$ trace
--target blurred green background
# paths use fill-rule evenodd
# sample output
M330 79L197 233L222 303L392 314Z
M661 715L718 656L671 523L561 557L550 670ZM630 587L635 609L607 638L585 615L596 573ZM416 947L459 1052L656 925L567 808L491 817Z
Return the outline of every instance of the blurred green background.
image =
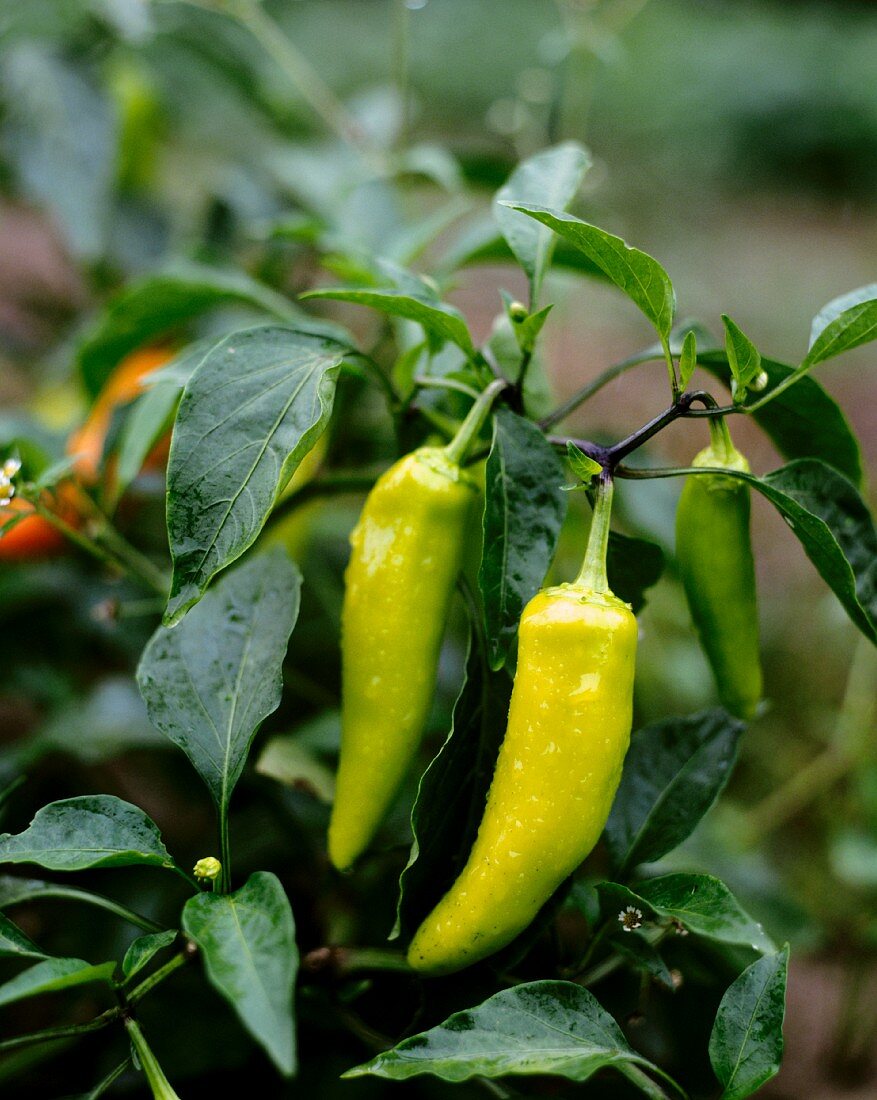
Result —
M675 280L682 317L696 317L715 331L728 312L770 357L797 362L806 347L810 318L831 297L877 279L877 12L871 4L662 0L287 0L267 4L308 67L299 92L250 33L211 5L123 0L0 2L0 428L62 435L82 417L87 403L73 368L74 348L106 300L126 282L180 257L246 270L292 295L350 265L359 247L381 247L390 226L452 209L459 215L415 266L429 273L487 210L491 194L519 158L566 137L585 141L596 159L576 211L656 256ZM753 503L769 707L745 737L739 767L724 799L668 865L708 869L723 877L778 941L792 940L786 1063L764 1096L823 1099L877 1095L877 663L784 525L760 500ZM129 674L155 617L102 617L107 598L126 599L87 563L74 557L29 567L0 564L4 673L0 691L0 734L5 772L27 767L31 781L9 804L9 829L44 801L85 790L112 790L143 805L192 861L209 841L209 809L175 756L157 752ZM271 728L290 729L309 718L304 740L318 758L333 741L331 712L337 701L336 622L346 538L358 501L345 498L316 511L302 551L308 599L291 651L287 699ZM604 286L558 271L544 294L557 305L546 330L545 369L557 397L565 397L609 364L650 344L652 336L630 305ZM636 705L643 721L712 703L712 684L671 569L651 596L643 622ZM235 831L246 862L271 867L305 846L315 861L326 812L314 796L255 777L242 799ZM391 869L377 861L357 887L310 880L307 861L291 887L306 948L366 933L355 907L368 890L392 889ZM626 435L666 403L664 368L653 364L614 383L571 419L570 429L592 438ZM820 380L839 401L857 432L872 479L877 459L877 379L872 345L823 367ZM392 443L378 403L352 388L340 401L346 427L332 435L330 462L387 461ZM457 276L452 297L483 339L499 309L498 288L524 293L519 271L481 264ZM621 485L618 505L627 527L672 548L673 511L680 484ZM378 182L313 108L324 86L354 124L395 161L397 178ZM31 1073L28 1096L57 1096L85 1086L102 1055L87 1046ZM703 442L688 422L661 436L649 459L685 464ZM144 481L130 523L146 543L160 527L161 486ZM435 721L436 738L447 721L462 661L459 633L448 649ZM735 439L759 472L780 464L755 425L734 423ZM245 310L223 310L181 333L186 339L250 322ZM315 225L337 245L335 261L311 246ZM338 315L367 338L375 323L352 310ZM211 1062L194 1039L187 1048L193 1074ZM573 522L557 568L580 552ZM225 1053L233 1069L251 1057L229 1040ZM338 1095L381 1095L377 1087L345 1085ZM339 1068L363 1053L354 1043L337 1054ZM443 1095L428 1084L401 1088L412 1096ZM61 938L77 954L75 921ZM404 806L387 836L405 831ZM309 1026L320 1035L318 1003Z

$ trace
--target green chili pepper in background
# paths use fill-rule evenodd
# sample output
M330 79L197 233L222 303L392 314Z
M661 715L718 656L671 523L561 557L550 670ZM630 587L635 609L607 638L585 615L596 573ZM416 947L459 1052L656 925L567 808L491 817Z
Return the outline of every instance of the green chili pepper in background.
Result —
M753 717L762 692L755 571L750 538L750 495L748 485L733 477L703 474L687 477L676 513L676 556L690 610L705 652L714 673L721 702L732 714L747 720ZM733 446L725 422L711 422L712 444L696 456L691 465L749 471L748 461Z
M351 539L352 554L345 576L346 587L342 615L342 742L335 800L329 830L329 855L335 867L348 868L368 845L398 790L418 748L432 702L443 633L457 577L462 566L478 489L476 480L459 465L479 431L499 388L493 384L479 397L454 440L446 447L422 447L401 459L381 476L369 495Z
M416 970L437 974L459 970L499 950L524 930L562 881L586 858L600 837L614 799L630 737L637 625L629 606L612 595L605 575L612 487L609 479L601 479L584 567L575 583L546 588L526 606L520 623L518 661L507 726L478 834L467 862L457 880L414 935L407 959Z

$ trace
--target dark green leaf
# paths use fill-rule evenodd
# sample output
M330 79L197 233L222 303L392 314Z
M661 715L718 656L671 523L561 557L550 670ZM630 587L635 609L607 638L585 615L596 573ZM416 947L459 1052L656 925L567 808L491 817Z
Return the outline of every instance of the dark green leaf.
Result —
M12 921L0 914L0 958L12 957L44 959L48 956L22 932L18 928Z
M725 330L725 349L734 384L733 389L735 400L742 401L747 389L757 377L761 370L761 356L754 344L730 318L723 314L722 319Z
M692 933L723 943L746 946L762 953L774 950L774 946L762 927L745 912L725 884L712 876L680 872L642 881L629 888L610 882L599 883L597 887L604 919L621 923L620 914L630 906L641 911L643 921L674 921Z
M865 503L852 484L830 467L815 459L801 459L764 476L760 479L750 475L738 475L751 484L776 507L801 543L807 555L838 598L852 620L871 641L877 643L877 529Z
M126 952L121 965L123 977L126 981L131 979L145 967L159 951L173 943L178 934L175 929L162 932L147 934L136 939L132 942Z
M413 844L409 861L401 876L397 928L406 939L411 935L451 885L466 861L480 823L499 748L505 731L512 684L506 671L491 673L473 638L467 662L466 678L454 708L452 729L444 745L422 776L412 812Z
M877 284L871 284L842 295L826 305L815 317L811 328L810 347L800 369L804 370L877 338Z
M746 725L720 708L691 716L666 720L645 727L633 735L618 790L605 831L606 840L616 866L623 872L640 863L658 860L689 836L726 784L736 759L736 747Z
M243 304L263 310L272 317L288 321L298 316L297 308L282 296L238 271L225 271L190 262L176 264L163 272L149 276L128 287L115 298L81 343L78 353L79 368L90 394L97 394L113 369L125 355L183 323L211 309L231 304Z
M460 312L453 307L431 297L413 295L400 290L386 289L329 288L310 292L301 298L305 299L318 298L345 301L373 308L388 314L402 317L419 323L426 331L455 344L468 356L474 355L474 348L465 319Z
M451 1082L465 1081L475 1076L500 1077L507 1075L549 1074L576 1081L585 1081L600 1069L626 1063L653 1069L650 1063L631 1049L616 1022L609 1016L590 992L572 983L559 981L537 981L502 990L474 1009L456 1013L440 1025L404 1041L365 1064L346 1072L345 1077L370 1075L399 1080L426 1073Z
M622 239L570 215L538 205L516 203L513 207L547 226L578 248L603 270L607 277L635 303L654 326L662 340L668 339L672 328L675 309L675 294L669 277L660 264L649 255L627 245Z
M858 443L840 407L813 378L801 378L797 383L751 415L763 430L768 434L782 454L789 459L812 457L820 459L841 472L858 486L862 480L862 464ZM730 373L725 352L710 350L699 354L699 365L730 386ZM772 389L794 372L793 367L763 358L760 365L769 377L769 385Z
M116 966L111 962L95 965L75 958L54 958L41 961L0 986L0 1007L29 997L99 981L109 984Z
M479 586L483 597L490 663L493 668L501 668L516 633L522 610L541 586L553 558L566 509L566 498L561 490L564 477L562 464L540 430L530 421L501 406L495 413L493 439L486 470L486 497L483 526L484 547L479 576Z
M176 628L159 627L144 651L136 676L152 723L185 752L206 784L222 813L244 767L252 740L261 722L279 706L282 690L281 671L288 641L298 614L301 577L297 569L280 547L254 557L224 577Z
M228 895L202 893L190 899L183 910L183 930L200 948L208 978L213 986L231 1005L250 1034L262 1045L281 1072L288 1076L294 1072L296 1064L293 992L298 962L293 915L280 882L273 874L258 871L237 891Z
M148 865L174 869L175 865L162 841L157 826L137 807L107 794L77 797L52 803L38 811L29 827L20 834L0 834L0 863L33 863L52 870L72 871L96 867Z
M169 626L200 598L211 578L241 555L256 539L273 506L300 463L322 433L331 414L336 380L347 349L335 342L287 328L265 327L234 333L208 353L187 384L177 416L168 466L167 520L175 571L165 621Z
M616 596L631 605L633 612L637 615L646 604L645 592L660 580L664 567L664 553L658 545L649 541L610 531L607 559L607 571L610 588Z
M697 355L696 332L690 328L685 334L678 366L679 378L681 389L686 389L692 377L697 364Z
M512 206L522 203L538 202L557 210L565 210L574 198L591 163L590 154L576 142L566 142L535 154L517 166L495 197L494 214L506 241L527 275L530 283L531 308L535 308L545 273L550 265L554 239L551 231L520 215Z
M758 960L743 972L725 993L719 1007L709 1043L710 1060L717 1077L723 1086L722 1100L742 1100L756 1092L779 1071L783 1053L783 1025L789 949L787 945L777 953Z

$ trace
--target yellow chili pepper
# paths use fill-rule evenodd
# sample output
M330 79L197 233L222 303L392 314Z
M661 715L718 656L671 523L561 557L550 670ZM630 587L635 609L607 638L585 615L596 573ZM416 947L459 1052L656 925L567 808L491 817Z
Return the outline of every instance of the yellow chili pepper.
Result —
M404 457L381 476L369 495L351 539L352 554L345 576L346 587L342 615L342 742L335 800L329 830L329 856L338 869L348 868L368 845L391 803L416 753L432 703L441 644L455 583L463 562L478 485L460 464L483 422L499 388L492 384L476 402L456 438L446 447L423 447Z
M415 934L408 953L409 963L418 970L439 975L463 968L499 950L525 929L561 882L585 859L601 835L618 785L630 735L637 626L631 609L609 591L605 569L612 482L601 480L585 563L577 582L544 589L525 608L520 625L518 662L505 737L499 754L482 821L469 859L456 881Z

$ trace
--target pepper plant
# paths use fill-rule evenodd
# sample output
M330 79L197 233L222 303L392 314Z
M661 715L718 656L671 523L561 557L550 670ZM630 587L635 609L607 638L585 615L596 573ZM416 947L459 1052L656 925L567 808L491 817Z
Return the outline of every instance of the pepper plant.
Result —
M277 279L201 265L143 275L114 297L77 342L76 365L94 400L128 354L162 342L170 357L112 417L96 481L25 430L3 439L2 508L21 500L66 538L101 593L105 619L127 632L119 688L128 707L135 678L150 726L132 709L131 740L152 753L163 740L181 750L207 795L169 769L149 770L122 795L81 791L29 811L28 770L39 743L7 762L2 808L13 830L0 836L0 952L14 970L0 985L0 1007L21 1006L21 1022L5 1015L0 1070L19 1087L37 1060L88 1042L104 1075L84 1095L189 1096L198 1073L229 1072L269 1096L318 1087L323 1095L377 1095L350 1079L411 1080L410 1095L544 1095L573 1082L582 1095L740 1098L754 1094L780 1069L788 953L716 877L661 865L694 831L726 787L748 722L759 722L762 692L748 519L752 495L771 505L865 639L877 642L877 532L863 497L860 450L842 411L812 375L815 368L877 337L876 287L844 293L817 313L803 357L790 365L763 355L737 322L724 315L721 339L699 322L679 320L671 277L653 257L571 212L591 162L584 147L566 141L518 164L494 198L492 224L447 243L454 209L415 224L400 220L378 248L365 249L328 221L279 221L266 238L294 240L306 254L310 288L292 298ZM642 723L633 708L634 622L669 563L623 511L628 482L687 479L679 519L679 568L723 706ZM546 292L553 263L619 291L654 327L655 342L606 369L561 405L546 394L542 347L554 320ZM666 405L620 440L579 438L562 430L604 386L638 369L666 374ZM521 301L497 286L495 329L482 341L446 296L462 268L497 258L523 271ZM586 641L542 622L537 661L532 623L553 599L565 608L571 589L589 624L597 611L615 619ZM77 945L32 917L66 905L89 906L116 931ZM784 460L776 470L753 473L730 441L744 417L764 431ZM680 422L700 452L708 425L713 443L687 467L653 465L653 440ZM152 820L163 783L183 783L200 816L190 832ZM425 514L424 496L440 478L459 479L460 512ZM339 747L339 679L345 720L331 868L326 834ZM143 462L172 430L165 480L158 492ZM344 637L339 641L346 536L366 501L349 568ZM383 500L388 475L427 453L431 464ZM579 581L559 571L561 538L578 540ZM502 822L526 814L527 855L512 850ZM81 717L83 747L103 760L95 710ZM396 188L405 172L383 156L367 169ZM29 1009L57 993L57 1023ZM594 505L589 538L583 537L583 499ZM210 989L218 1023L204 1029ZM697 1050L673 1029L697 1031ZM424 562L442 556L424 586Z

